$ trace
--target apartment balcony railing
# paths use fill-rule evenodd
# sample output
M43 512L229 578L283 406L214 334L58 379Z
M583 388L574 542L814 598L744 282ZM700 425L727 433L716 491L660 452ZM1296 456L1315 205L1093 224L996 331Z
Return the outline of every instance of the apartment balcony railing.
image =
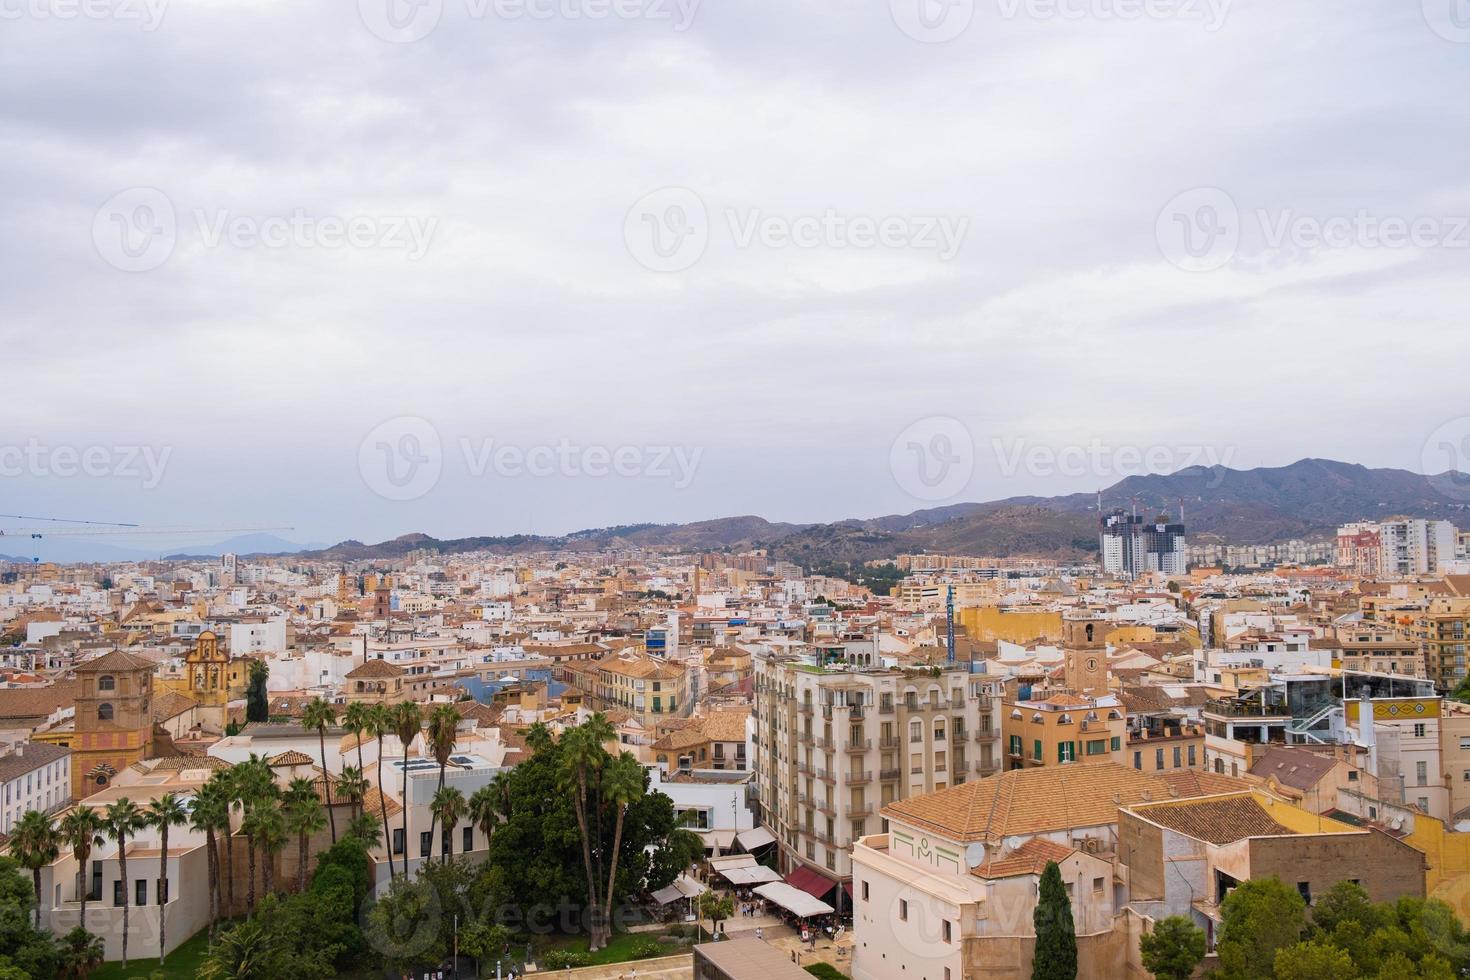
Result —
M813 774L814 770L810 762L798 762L794 764L795 770L801 774L809 776Z
M867 816L872 814L874 806L870 803L863 804L850 806L848 810L848 816L851 818L858 818Z
M901 778L901 769L897 768L880 769L879 776L880 780L887 781L897 780Z
M822 704L821 709L822 717L827 720L831 720L833 716L833 705L829 704Z
M814 706L811 702L807 702L803 701L798 706L798 712L803 715L810 716L813 714Z
M974 702L980 711L988 711L993 710L994 704L994 698L991 696L981 696L974 699Z
M798 743L799 742L806 745L812 745L815 737L813 733L809 732L799 732L797 736Z
M850 771L846 777L846 783L851 786L863 785L869 783L872 779L872 771Z
M899 736L882 736L879 741L880 748L887 749L893 749L898 747L901 743Z
M836 772L823 768L817 768L814 774L819 779L830 784L835 783L837 776Z
M872 739L856 739L848 742L845 748L846 752L866 752L872 748Z
M817 748L825 750L834 750L836 746L835 740L831 738L823 736L816 736L813 743Z
M1264 705L1252 702L1216 701L1206 701L1203 709L1203 713L1229 717L1252 718L1256 717L1271 718L1288 718L1292 715L1289 707L1284 704L1278 705Z
M892 702L884 702L879 705L877 710L879 714L892 715L896 709Z
M998 733L992 729L982 728L974 733L973 740L978 743L983 743L991 741L995 738Z
M835 804L829 801L823 800L818 800L815 804L815 809L820 813L826 816L835 818L836 814Z

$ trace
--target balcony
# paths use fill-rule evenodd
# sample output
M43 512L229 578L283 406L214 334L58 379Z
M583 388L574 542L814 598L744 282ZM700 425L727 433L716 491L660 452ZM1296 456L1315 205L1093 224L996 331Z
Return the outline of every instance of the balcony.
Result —
M989 711L993 710L994 704L994 698L991 696L981 696L973 699L973 703L982 711Z
M890 715L894 714L895 708L894 704L891 702L884 702L879 705L877 710L879 714Z
M797 736L798 742L809 746L813 744L814 740L814 735L810 732L800 732Z
M827 783L832 784L836 782L837 775L836 772L822 768L817 768L814 774L817 778Z
M976 743L986 743L994 740L998 734L995 730L987 729L982 729L974 732L973 739Z
M848 816L855 819L871 815L873 811L873 805L870 803L850 806L848 810Z
M863 753L869 751L872 747L872 739L860 739L849 741L844 750L850 753Z
M810 762L798 762L794 764L795 770L800 774L809 776L813 775L814 771L813 767Z
M1231 718L1291 718L1291 712L1287 705L1265 705L1254 702L1212 700L1205 703L1202 713Z
M810 702L804 701L798 705L798 712L801 714L809 717L813 715L814 705Z
M879 741L879 747L883 749L894 749L898 748L901 742L898 736L882 736Z
M831 737L816 736L813 743L816 748L830 751L836 749L836 743Z
M880 780L885 781L891 781L900 779L902 774L901 769L897 768L881 769L879 775Z
M846 777L846 783L851 786L863 785L869 783L872 779L872 771L850 771Z

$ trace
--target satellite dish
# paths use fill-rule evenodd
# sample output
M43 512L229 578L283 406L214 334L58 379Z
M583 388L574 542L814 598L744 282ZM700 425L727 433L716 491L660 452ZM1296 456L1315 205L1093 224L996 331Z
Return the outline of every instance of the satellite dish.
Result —
M985 847L982 843L976 842L969 845L966 850L966 861L967 867L972 868L982 865L986 856L986 851Z
M1008 853L1021 847L1025 842L1025 838L1014 836L1005 839L1003 842L1003 849Z

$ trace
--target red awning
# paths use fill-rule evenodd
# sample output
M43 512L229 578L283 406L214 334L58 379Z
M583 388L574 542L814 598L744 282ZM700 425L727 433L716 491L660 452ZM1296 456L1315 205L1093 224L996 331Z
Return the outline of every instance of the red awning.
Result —
M852 898L853 894L853 886L851 881L844 881L843 886L844 890L849 898Z
M836 884L834 881L806 867L799 867L785 877L786 883L809 894L816 898L820 898L832 891Z

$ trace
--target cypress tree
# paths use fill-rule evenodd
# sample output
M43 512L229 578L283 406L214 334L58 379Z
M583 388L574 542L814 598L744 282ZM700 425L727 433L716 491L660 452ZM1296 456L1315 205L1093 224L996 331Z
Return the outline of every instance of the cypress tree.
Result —
M1041 878L1038 901L1033 914L1036 942L1031 980L1075 980L1077 973L1077 952L1075 928L1069 899L1057 863L1048 861Z

